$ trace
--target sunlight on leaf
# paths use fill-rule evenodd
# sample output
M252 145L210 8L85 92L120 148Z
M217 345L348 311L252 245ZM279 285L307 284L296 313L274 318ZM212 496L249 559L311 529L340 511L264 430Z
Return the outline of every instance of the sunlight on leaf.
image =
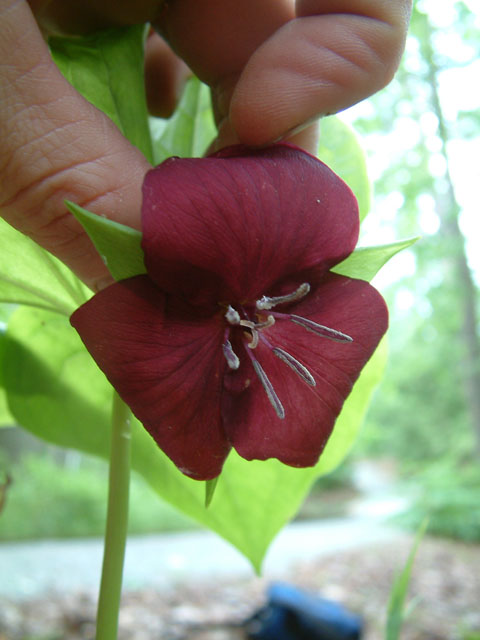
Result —
M23 304L53 311L69 316L76 308L90 297L90 292L68 268L46 251L41 248L28 238L0 219L0 302Z
M353 253L342 262L335 266L332 270L339 274L370 281L378 272L393 256L417 242L420 237L415 237L387 244L369 247L362 247L355 249Z

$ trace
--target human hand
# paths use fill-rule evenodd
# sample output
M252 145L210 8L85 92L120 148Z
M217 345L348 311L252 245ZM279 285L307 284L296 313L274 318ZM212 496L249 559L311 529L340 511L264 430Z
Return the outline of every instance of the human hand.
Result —
M37 24L47 32L57 29L81 32L108 25L150 21L175 51L201 79L210 84L219 131L216 148L236 142L259 146L283 138L314 152L316 145L315 126L303 127L320 115L336 112L364 98L387 84L395 70L403 48L411 0L296 0L208 0L171 0L167 5L158 0L140 0L136 3L82 0L66 4L61 0L30 0L38 24L25 0L3 0L0 10L0 58L2 65L0 80L0 212L6 220L63 260L92 288L100 289L112 280L81 227L66 212L63 202L66 197L95 212L137 228L140 223L141 183L149 164L105 116L84 100L61 76L51 59ZM157 35L148 40L146 62L147 92L153 111L166 115L172 108L186 72L185 67Z

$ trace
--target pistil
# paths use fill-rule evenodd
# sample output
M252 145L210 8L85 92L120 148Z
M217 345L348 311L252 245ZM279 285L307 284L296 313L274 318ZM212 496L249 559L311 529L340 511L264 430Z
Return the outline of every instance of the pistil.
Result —
M247 320L240 320L239 325L249 329L251 331L251 335L252 339L246 344L250 349L254 349L258 346L259 336L259 330L271 327L275 324L275 320L273 316L269 315L266 321L264 321L257 323Z

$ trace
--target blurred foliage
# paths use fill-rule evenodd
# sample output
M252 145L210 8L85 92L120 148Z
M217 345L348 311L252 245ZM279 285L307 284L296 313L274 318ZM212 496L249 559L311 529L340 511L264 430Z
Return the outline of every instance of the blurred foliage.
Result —
M312 492L318 492L322 494L326 491L330 490L345 489L352 489L354 484L352 473L353 475L352 461L352 457L350 454L342 463L331 472L317 479L312 487Z
M0 486L7 477L11 480L6 488L4 509L0 514L0 541L46 538L63 538L101 536L104 530L108 471L106 463L75 451L58 449L50 447L48 452L28 453L15 463L8 462L5 454L0 450ZM144 534L188 530L197 526L194 522L172 507L159 499L157 494L137 475L132 475L129 527L129 534ZM331 515L331 505L323 499L325 491L351 488L351 466L343 463L331 473L318 479L313 486L313 494L318 495L320 501L309 517L326 517Z
M16 463L8 466L5 460L0 466L7 469L12 481L6 493L5 505L0 517L0 541L39 538L61 538L91 536L102 536L104 532L108 473L107 465L99 460L87 457L76 452L66 452L67 463L61 464L51 456L43 454L29 454ZM160 500L157 495L140 477L133 474L131 488L129 534L140 534L191 529L196 526L193 522L169 505ZM73 458L73 463L68 464L69 456Z
M480 119L478 112L462 110L453 113L450 104L435 104L435 91L432 85L432 68L436 66L436 78L441 90L437 96L446 103L445 72L465 73L477 60L480 26L470 2L448 0L440 11L428 0L420 0L415 5L405 55L399 72L389 87L372 98L363 106L354 122L369 156L374 175L374 209L369 221L372 229L383 229L387 240L402 236L423 233L422 239L397 262L402 277L385 291L391 311L391 329L389 335L389 360L386 373L369 412L366 426L356 451L359 455L392 456L398 458L404 471L409 474L440 458L449 460L453 468L448 477L455 484L456 476L453 470L476 457L475 422L465 389L467 351L464 340L465 300L463 285L458 276L454 259L466 248L451 232L452 217L461 218L463 203L456 180L463 169L452 149L460 143L480 139ZM432 490L435 479L439 481L439 491L448 490L448 481L440 483L441 474L418 476ZM449 202L449 189L452 182L457 202ZM440 126L438 107L443 110L445 129ZM473 238L467 236L467 248L472 256ZM428 59L427 40L432 44L432 59ZM460 493L462 485L454 485ZM461 503L467 508L468 499Z
M394 522L415 530L426 516L429 522L428 530L430 534L462 540L468 542L480 542L480 509L478 508L480 491L480 469L477 465L467 464L462 466L447 458L442 461L433 464L412 477L407 487L413 497L410 508L404 513L395 518Z
M409 474L414 467L421 468L429 461L445 456L458 460L474 452L474 436L470 425L463 394L458 382L461 375L461 364L458 360L458 345L452 346L451 339L445 339L441 334L447 329L438 325L452 319L450 315L442 316L439 306L427 324L416 309L393 318L390 334L390 356L385 376L376 394L357 452L361 455L395 455ZM444 296L444 301L448 307L448 298Z

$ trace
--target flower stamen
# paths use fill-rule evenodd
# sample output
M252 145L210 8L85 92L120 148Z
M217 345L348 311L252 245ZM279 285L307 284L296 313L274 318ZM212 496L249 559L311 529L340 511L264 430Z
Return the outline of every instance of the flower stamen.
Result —
M291 369L307 384L311 387L316 387L316 380L310 371L296 358L281 347L273 346L262 330L272 327L277 319L289 320L318 336L342 343L352 343L353 338L342 332L320 324L307 318L293 314L273 311L267 315L265 312L278 305L295 302L303 298L309 293L311 288L309 283L302 283L294 292L281 296L273 297L263 296L255 302L255 309L240 307L240 314L233 306L229 305L224 315L227 322L234 327L225 329L225 339L222 346L224 356L230 369L237 370L240 366L240 360L234 351L229 339L230 332L235 326L244 329L243 343L246 351L252 362L255 372L261 383L273 408L280 419L285 418L285 410L268 377L260 363L256 358L253 353L261 341L283 362ZM258 321L249 319L253 317Z
M230 369L234 370L238 369L240 365L240 361L237 355L233 350L233 348L229 340L227 338L225 342L222 346L224 355L228 365Z
M348 342L353 342L353 338L348 335L336 330L317 323L311 320L291 313L288 317L293 322L299 325L305 329L321 337L327 338L334 341L343 343Z
M229 305L226 313L225 314L225 318L229 324L233 325L237 325L240 324L240 316L238 312L230 305Z
M257 310L269 310L278 305L293 302L301 299L309 293L310 289L309 283L302 283L294 292L282 296L272 297L264 296L255 302Z
M316 386L316 382L313 376L307 368L302 364L294 357L283 349L279 347L274 347L272 350L275 355L286 364L310 386Z
M281 419L285 419L285 410L273 387L273 386L262 367L251 351L247 350L255 371L265 391L267 396L277 415Z

